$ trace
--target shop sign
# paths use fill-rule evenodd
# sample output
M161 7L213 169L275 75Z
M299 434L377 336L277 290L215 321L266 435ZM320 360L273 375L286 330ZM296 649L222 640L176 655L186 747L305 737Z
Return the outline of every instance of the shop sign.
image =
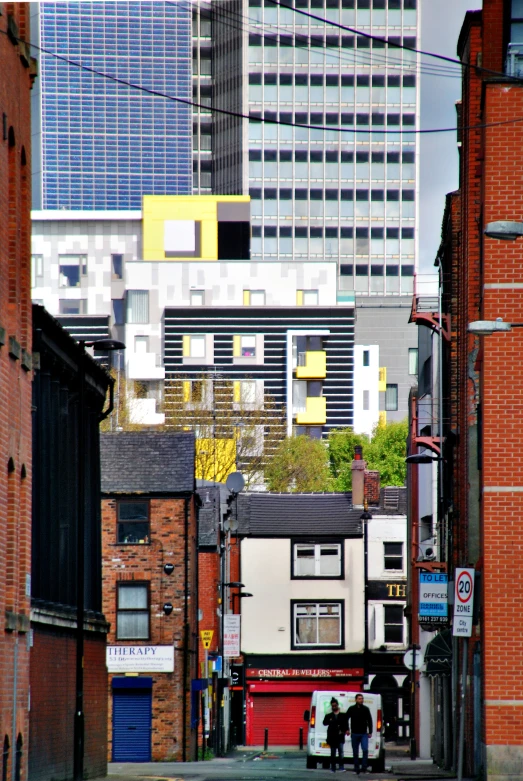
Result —
M443 573L419 572L419 622L423 624L439 624L448 622L448 577L447 573Z
M305 678L323 678L327 679L336 678L345 678L350 677L355 678L359 678L363 676L363 668L341 668L331 669L327 668L313 669L273 668L275 669L249 668L245 671L248 678L274 679Z
M115 645L106 647L106 665L109 673L147 673L159 672L168 673L174 671L174 646L135 646Z
M406 600L406 582L395 582L373 581L368 581L368 598L371 600Z
M226 614L223 616L224 632L223 641L224 657L235 658L240 656L240 614Z

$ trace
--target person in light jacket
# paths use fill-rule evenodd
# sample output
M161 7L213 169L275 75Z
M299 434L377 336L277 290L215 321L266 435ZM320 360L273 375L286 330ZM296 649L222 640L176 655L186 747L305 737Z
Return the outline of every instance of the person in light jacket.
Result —
M331 772L336 772L336 751L339 755L339 760L340 772L345 772L344 765L344 750L345 734L347 730L347 722L346 715L340 711L338 701L334 696L331 700L331 712L326 714L322 724L327 727L327 742L330 748L331 754Z

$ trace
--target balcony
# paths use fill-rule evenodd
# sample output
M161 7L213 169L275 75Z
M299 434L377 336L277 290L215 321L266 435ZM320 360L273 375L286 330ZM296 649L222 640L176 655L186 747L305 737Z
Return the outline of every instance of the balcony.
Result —
M298 412L296 415L296 425L322 425L326 423L326 398L322 396L318 397L307 397L305 412Z
M298 364L296 370L296 379L321 379L326 377L326 355L325 351L306 351L298 354Z

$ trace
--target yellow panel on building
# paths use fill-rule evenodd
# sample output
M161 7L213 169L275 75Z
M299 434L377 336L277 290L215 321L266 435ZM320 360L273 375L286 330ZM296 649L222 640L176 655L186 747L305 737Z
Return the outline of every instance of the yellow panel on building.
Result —
M387 368L385 367L380 367L379 370L379 384L378 389L381 393L386 391L387 377Z
M379 415L378 424L380 426L385 427L387 423L387 416L386 411L379 411Z
M306 411L301 413L297 413L296 418L296 423L299 425L322 425L326 423L326 398L322 396L320 397L306 397Z
M227 204L246 204L243 210L238 210L238 222L249 222L249 211L250 197L235 195L211 196L150 196L143 197L143 260L148 261L179 260L195 260L218 261L218 234L219 208L227 211ZM230 212L225 219L220 217L220 223L231 221L231 227L234 223Z
M296 367L296 379L318 379L326 377L326 355L325 351L307 351L305 354L305 365Z

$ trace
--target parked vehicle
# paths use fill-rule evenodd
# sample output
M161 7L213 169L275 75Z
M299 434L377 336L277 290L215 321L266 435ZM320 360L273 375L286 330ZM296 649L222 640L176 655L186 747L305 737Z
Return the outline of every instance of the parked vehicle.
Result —
M327 727L323 725L324 716L331 710L330 701L333 696L338 700L341 711L345 713L355 701L355 692L334 690L325 691L315 690L312 695L310 711L305 711L303 719L309 723L307 745L306 768L315 769L320 761L324 768L328 768L330 763L330 748L327 743ZM374 771L383 771L385 766L384 730L381 695L362 691L364 703L370 710L373 722L373 732L369 742L368 761ZM353 762L353 755L350 737L346 736L344 752L346 762Z

